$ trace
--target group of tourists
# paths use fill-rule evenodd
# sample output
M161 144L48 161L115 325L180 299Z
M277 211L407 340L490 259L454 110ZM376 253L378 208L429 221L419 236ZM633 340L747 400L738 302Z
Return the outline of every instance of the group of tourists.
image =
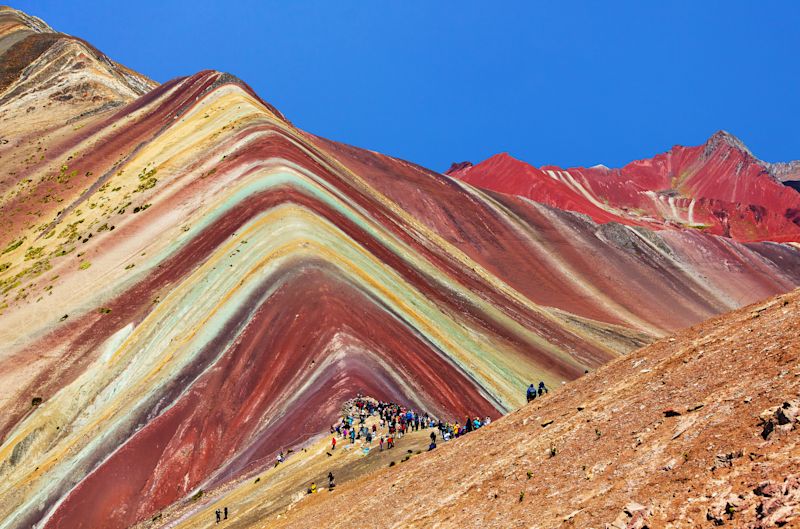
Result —
M334 452L340 439L344 442L353 445L359 440L366 451L370 450L375 442L379 451L394 449L398 441L410 432L431 429L428 451L437 448L437 439L447 441L478 429L490 423L492 418L465 417L463 423L458 421L446 422L436 418L428 413L395 403L366 398L360 394L353 400L348 402L339 421L330 427L331 440L330 451ZM332 491L335 487L334 475L329 471L328 478L328 489ZM315 494L318 489L315 481L307 490L307 494ZM371 425L367 425L368 417L378 417ZM283 462L282 451L277 462Z
M463 421L443 421L427 413L394 403L375 400L358 394L356 398L345 405L341 419L330 427L331 441L331 452L335 451L338 437L353 446L358 439L364 445L365 451L369 451L374 441L380 451L392 449L396 446L397 441L409 432L430 429L428 452L437 448L437 440L447 441L465 435L491 423L489 415L484 418L466 416ZM549 392L544 382L540 381L538 387L531 383L527 391L528 402ZM228 510L226 506L223 511L216 509L217 524L228 516ZM336 485L333 473L328 472L328 490L333 491ZM307 494L315 494L318 490L316 482L312 482L307 490ZM281 450L277 457L276 466L285 461L285 454ZM377 416L378 420L367 426L367 418Z
M356 440L361 440L367 447L376 441L380 450L395 448L397 441L409 432L430 429L439 430L439 438L445 441L464 435L490 423L492 419L487 416L483 418L466 416L463 421L442 421L426 412L420 411L391 402L377 401L359 396L346 408L350 411L343 414L339 422L331 426L330 432L333 436L331 440L331 450L335 449L338 436L354 444ZM431 440L429 451L436 448L437 435L434 430L430 436ZM377 416L378 420L370 427L366 425L366 419L371 416Z

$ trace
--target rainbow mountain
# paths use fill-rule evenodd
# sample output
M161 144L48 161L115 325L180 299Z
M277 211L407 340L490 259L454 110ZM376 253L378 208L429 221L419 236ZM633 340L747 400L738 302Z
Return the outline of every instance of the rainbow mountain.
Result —
M58 33L42 21L10 8L0 8L0 447L0 527L128 527L183 499L271 465L279 449L302 445L328 428L344 401L358 392L423 408L439 416L502 415L522 405L526 384L538 378L555 387L672 331L800 285L800 248L791 243L745 242L692 228L664 230L618 222L599 223L582 213L537 202L536 197L492 191L399 159L321 138L301 130L234 75L208 70L160 85L110 59L83 40Z

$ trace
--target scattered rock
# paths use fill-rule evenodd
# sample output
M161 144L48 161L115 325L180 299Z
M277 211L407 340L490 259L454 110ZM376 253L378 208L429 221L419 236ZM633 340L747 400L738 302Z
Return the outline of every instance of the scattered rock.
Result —
M712 504L706 514L706 519L711 522L716 526L725 525L725 521L733 520L736 513L740 511L743 503L743 500L735 495L729 493L720 497L717 501Z
M647 507L637 502L633 501L628 503L618 515L613 522L609 524L605 524L605 529L647 529L646 518L651 514Z
M668 409L663 411L663 415L666 417L674 417L681 416L681 413L673 409Z
M761 436L766 441L777 427L782 431L788 432L794 430L800 419L800 401L795 400L793 401L785 401L782 405L769 408L763 411L759 416L762 429Z
M637 513L643 511L647 511L647 507L637 502L633 501L627 504L624 508L624 512L630 516L632 516Z
M714 461L713 465L711 469L712 472L719 468L729 468L733 466L733 460L742 457L743 453L742 451L738 451L725 454L718 454L714 457Z
M762 529L787 526L791 522L800 520L800 475L793 475L786 477L782 485L770 481L761 482L753 491L755 502L756 524L750 525L754 529Z

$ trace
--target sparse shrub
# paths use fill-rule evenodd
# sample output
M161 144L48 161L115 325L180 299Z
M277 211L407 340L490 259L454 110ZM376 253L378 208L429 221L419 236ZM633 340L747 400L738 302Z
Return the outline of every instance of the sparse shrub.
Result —
M25 253L24 260L30 260L37 259L42 256L45 247L29 247Z
M140 183L134 192L141 192L150 189L156 185L157 181L155 177L157 170L156 168L151 169L148 171L146 167L139 173L138 177L140 182Z
M25 239L24 237L18 240L14 241L12 241L2 252L2 254L5 254L15 250L16 249L23 244L23 243Z

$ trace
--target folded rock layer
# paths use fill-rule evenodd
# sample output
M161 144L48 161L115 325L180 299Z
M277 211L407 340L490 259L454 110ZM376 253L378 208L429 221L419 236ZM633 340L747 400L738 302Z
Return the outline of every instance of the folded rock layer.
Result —
M0 97L0 417L0 527L125 527L147 518L175 502L265 466L281 448L300 445L327 428L344 400L359 392L412 405L440 416L479 414L497 417L521 405L527 383L540 378L554 387L670 331L800 284L800 252L795 246L770 242L744 243L691 230L657 231L618 224L597 224L587 217L516 197L486 191L403 161L303 133L235 76L209 70L158 85L107 59L94 49L14 10L0 11L0 39L3 65L14 63ZM52 42L27 55L18 46L33 36L53 33Z

